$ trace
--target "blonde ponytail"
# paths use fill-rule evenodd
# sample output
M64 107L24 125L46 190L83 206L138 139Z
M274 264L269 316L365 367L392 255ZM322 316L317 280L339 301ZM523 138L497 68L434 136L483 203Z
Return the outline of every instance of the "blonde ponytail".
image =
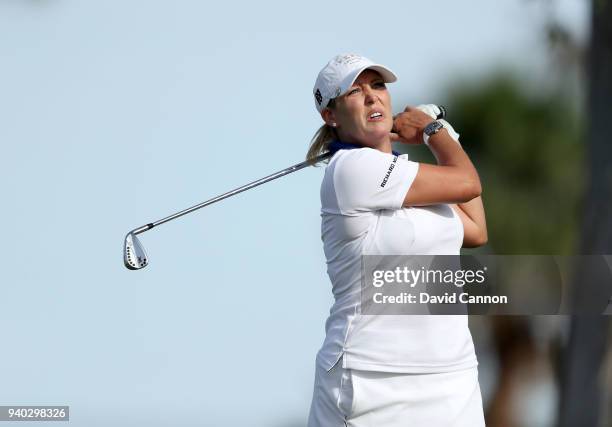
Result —
M336 129L324 123L317 131L313 137L305 159L314 165L314 159L318 156L328 151L328 147L331 142L338 139ZM331 99L326 108L334 109L335 105L335 99ZM324 161L325 163L328 159Z
M328 125L324 123L317 131L313 137L308 151L306 156L306 160L312 162L314 166L314 159L318 156L328 151L328 147L331 142L335 139L337 139L337 135L335 129Z

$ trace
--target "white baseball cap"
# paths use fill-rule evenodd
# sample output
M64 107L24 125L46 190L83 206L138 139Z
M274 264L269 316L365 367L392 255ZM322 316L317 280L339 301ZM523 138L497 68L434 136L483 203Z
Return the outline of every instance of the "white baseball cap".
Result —
M327 106L330 100L344 94L353 84L361 72L367 69L371 69L380 73L386 83L396 82L397 76L388 68L382 65L377 64L362 56L355 54L340 54L331 59L323 69L319 73L313 91L315 101L315 105L319 113Z

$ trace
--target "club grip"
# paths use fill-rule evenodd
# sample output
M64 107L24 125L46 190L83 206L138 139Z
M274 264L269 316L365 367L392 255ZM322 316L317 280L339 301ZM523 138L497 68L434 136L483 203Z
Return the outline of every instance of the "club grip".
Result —
M436 119L444 119L446 116L447 112L445 107L441 105L438 105L439 110L440 108L440 112L437 116Z

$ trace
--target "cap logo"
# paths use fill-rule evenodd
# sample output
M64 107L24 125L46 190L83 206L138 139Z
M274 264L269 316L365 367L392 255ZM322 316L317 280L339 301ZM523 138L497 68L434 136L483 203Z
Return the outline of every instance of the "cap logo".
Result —
M315 98L318 104L321 105L323 99L319 89L317 89L315 94Z
M354 54L345 54L347 55L338 56L335 61L339 64L351 65L352 64L358 62L362 60L362 57L358 55Z

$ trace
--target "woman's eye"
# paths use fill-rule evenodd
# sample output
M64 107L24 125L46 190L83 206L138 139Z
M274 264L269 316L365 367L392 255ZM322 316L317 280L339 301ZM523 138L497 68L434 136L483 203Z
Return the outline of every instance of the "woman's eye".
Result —
M350 90L348 94L349 95L351 95L358 92L360 90L357 88Z
M382 82L378 82L374 84L374 87L379 88L384 88L386 87L385 83L381 81Z

